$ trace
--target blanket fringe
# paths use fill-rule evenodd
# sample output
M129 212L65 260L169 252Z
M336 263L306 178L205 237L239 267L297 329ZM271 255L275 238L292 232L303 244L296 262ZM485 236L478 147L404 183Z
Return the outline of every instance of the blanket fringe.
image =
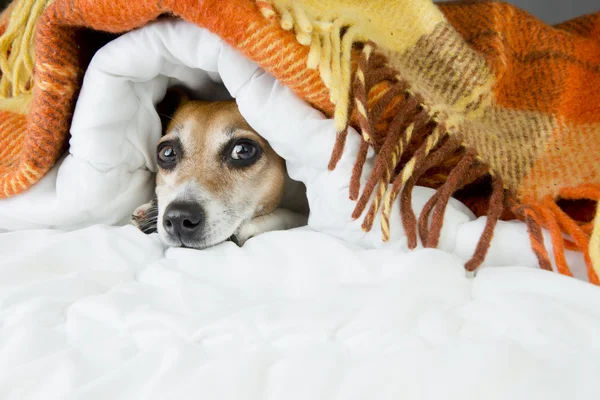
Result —
M388 65L383 57L374 53L375 45L369 41L363 48L360 60L357 66L352 89L357 116L363 139L350 182L350 198L357 201L352 217L359 218L368 209L362 223L363 230L370 231L377 215L381 211L380 222L383 242L390 240L390 217L394 202L401 196L400 211L410 248L417 247L417 223L411 202L412 191L419 178L432 168L450 159L457 158L457 152L463 153L422 213L418 226L423 245L427 247L437 247L447 204L456 191L491 173L473 152L465 150L459 136L448 131L436 114L431 115L423 99L418 95L411 93L409 83ZM492 182L493 189L488 208L488 219L473 256L465 265L466 270L473 271L479 267L484 260L490 245L496 223L502 214L506 195L500 178L493 175ZM377 156L373 170L360 194L360 180L369 146L377 147ZM342 136L338 135L330 166L339 160L348 128L347 119ZM387 125L384 141L379 146L371 140L375 127L386 125L386 119L391 116L391 120ZM380 93L376 100L368 101L376 87ZM381 89L382 82L387 84ZM431 210L433 214L429 223Z
M542 227L549 232L554 253L554 261L558 272L564 275L574 276L568 265L565 256L565 250L573 250L583 253L586 266L588 279L592 284L600 285L600 260L597 255L600 250L600 243L598 239L598 231L600 227L600 188L583 187L562 190L558 197L562 199L586 199L596 201L596 213L593 223L593 229L590 233L590 224L578 222L571 218L557 203L550 195L538 202L532 201L525 205L514 206L515 214L526 221L529 231L531 243L540 264L545 269L552 270L552 264L545 248L542 233ZM570 239L564 238L564 234L568 235Z
M37 22L44 11L54 0L20 0L14 3L6 29L0 37L0 99L4 99L30 95L32 90L32 82L34 70L34 41Z
M348 17L340 16L325 21L308 15L296 0L256 0L256 4L266 18L279 23L283 29L295 32L298 43L310 47L307 59L307 67L318 70L335 106L334 118L337 137L328 168L334 170L343 153L352 115L358 123L363 138L350 179L349 198L357 202L352 216L355 220L365 213L362 225L363 230L370 231L378 213L382 213L380 221L383 242L390 239L390 217L394 201L400 197L400 212L409 247L413 250L418 244L417 234L425 247L436 247L439 242L445 211L451 197L458 191L485 177L491 177L491 192L487 209L487 221L473 256L464 266L469 271L474 271L482 264L488 251L496 224L507 209L527 224L533 249L542 269L553 270L544 242L542 227L550 231L556 268L562 274L572 276L565 258L564 249L571 249L584 252L590 282L597 284L600 273L600 205L598 205L594 222L579 225L556 204L555 199L547 198L541 203L516 204L514 197L505 190L502 180L471 150L462 144L460 134L446 128L444 115L430 109L420 95L412 93L409 82L389 65L385 57L375 51L376 45L363 37ZM448 172L434 178L437 190L422 210L418 222L412 206L412 190L426 177L432 179L428 171L444 166ZM561 194L561 198L600 200L600 188L576 188ZM368 152L371 147L376 151L375 165L363 188L360 184ZM361 48L360 58L356 63L354 76L352 76L353 51ZM572 237L572 241L563 238L564 232Z
M279 22L282 29L294 32L299 43L310 47L307 63L307 67L319 70L323 82L330 91L331 102L335 105L334 121L338 135L344 136L351 110L352 50L355 43L366 43L366 38L362 37L359 31L347 17L339 16L330 20L315 19L308 15L296 0L256 0L256 4L264 17L272 21L277 21L277 13L279 17ZM336 160L332 158L331 168L335 168Z

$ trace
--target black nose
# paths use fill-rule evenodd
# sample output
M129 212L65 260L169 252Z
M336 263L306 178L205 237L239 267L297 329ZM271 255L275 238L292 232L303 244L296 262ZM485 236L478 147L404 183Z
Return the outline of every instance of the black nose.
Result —
M204 213L199 204L184 202L172 202L166 209L163 218L163 226L168 234L175 238L180 238L182 241L187 240L194 239L204 222Z

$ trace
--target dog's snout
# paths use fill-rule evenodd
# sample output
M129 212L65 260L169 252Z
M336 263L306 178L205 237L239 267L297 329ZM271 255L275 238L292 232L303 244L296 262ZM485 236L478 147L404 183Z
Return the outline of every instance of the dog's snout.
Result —
M204 220L204 212L200 205L195 203L181 202L173 202L166 208L163 219L163 225L168 234L175 238L179 238L183 241L193 239L200 230Z

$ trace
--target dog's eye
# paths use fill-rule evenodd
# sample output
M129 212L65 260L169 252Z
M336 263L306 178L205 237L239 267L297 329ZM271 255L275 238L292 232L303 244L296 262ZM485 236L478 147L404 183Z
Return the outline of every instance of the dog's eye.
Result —
M159 150L158 155L159 159L163 162L167 163L175 161L177 155L176 154L174 147L170 145L165 145Z
M222 153L223 160L233 167L246 167L255 163L260 157L262 153L261 147L255 142L249 139L234 139L224 146Z
M256 156L257 152L257 148L253 143L249 142L238 142L233 148L231 155L231 159L236 160L251 160Z
M182 155L177 141L173 141L169 142L165 142L160 144L158 148L157 155L157 161L160 167L164 169L171 169L175 167L176 163L181 157Z

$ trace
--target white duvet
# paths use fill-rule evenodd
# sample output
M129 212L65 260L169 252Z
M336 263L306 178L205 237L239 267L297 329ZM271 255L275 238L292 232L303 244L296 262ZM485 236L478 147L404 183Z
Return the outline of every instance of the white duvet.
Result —
M466 276L462 265L471 255L484 224L456 200L449 205L439 249L407 250L398 211L392 213L392 240L383 246L378 227L366 235L350 217L354 204L348 198L348 182L360 139L353 131L338 169L330 173L326 168L334 138L333 123L301 101L277 81L207 31L184 22L160 22L122 36L99 51L89 67L74 116L69 154L32 191L0 202L0 250L0 399L546 399L600 399L600 290L588 283L537 269L524 224L508 221L498 225L486 264L473 279ZM127 220L131 211L151 197L155 144L160 134L160 123L154 108L168 86L181 82L208 99L235 97L245 118L286 159L290 176L307 184L311 213L308 227L256 236L241 249L228 242L204 251L165 248L156 235L146 236L131 226L112 226ZM433 191L417 187L413 199L417 212ZM568 254L579 278L584 275L580 256Z

